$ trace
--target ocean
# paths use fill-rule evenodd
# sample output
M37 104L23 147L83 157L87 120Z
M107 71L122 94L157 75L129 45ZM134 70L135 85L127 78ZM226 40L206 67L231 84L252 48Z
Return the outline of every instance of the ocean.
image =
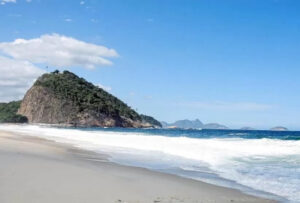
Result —
M7 125L1 124L0 130L3 130L21 133L25 135L32 135L63 143L68 143L80 148L97 152L108 154L110 161L125 165L142 167L161 172L174 174L222 186L238 189L246 193L269 198L273 198L283 202L300 202L300 132L292 131L259 131L229 130L191 130L169 129L132 129L110 128L63 128L35 125Z

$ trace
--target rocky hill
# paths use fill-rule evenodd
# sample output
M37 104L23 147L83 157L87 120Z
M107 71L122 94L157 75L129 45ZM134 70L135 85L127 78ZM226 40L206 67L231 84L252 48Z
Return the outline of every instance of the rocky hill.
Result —
M4 103L0 103L0 123L25 123L28 121L26 117L21 115L17 114L17 112L20 106L21 102L22 101L12 101L14 102Z
M156 119L146 120L140 115L123 102L109 93L102 89L68 71L61 72L55 70L55 72L42 75L29 90L26 94L20 106L18 113L28 118L29 123L39 123L54 124L74 126L88 126L111 127L132 127L136 128L153 127L160 127L155 124Z
M153 117L141 114L140 116L141 116L143 122L149 123L157 127L160 127L161 129L162 125L162 124L154 118Z

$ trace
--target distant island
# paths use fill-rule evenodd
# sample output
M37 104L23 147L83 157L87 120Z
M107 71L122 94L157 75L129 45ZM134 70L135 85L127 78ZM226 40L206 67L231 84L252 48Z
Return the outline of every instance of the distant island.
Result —
M229 128L223 125L216 123L210 123L206 124L202 123L199 119L191 120L186 119L184 120L179 120L173 123L169 123L162 121L161 122L163 128L173 128L190 129L229 129Z
M168 123L164 121L161 121L162 128L169 129L207 129L222 130L226 130L231 129L227 127L227 126L216 123L209 123L205 124L198 119L193 120L185 119L183 120L179 120L172 123ZM279 126L269 129L272 131L287 131L289 130L285 127ZM246 126L236 130L243 130L247 131L252 130L257 130L257 129L250 127Z
M26 93L23 100L14 102L0 104L0 122L9 123L35 123L52 124L70 126L80 126L84 127L88 126L101 127L121 127L144 128L153 128L161 127L160 122L150 116L139 114L119 99L102 89L68 71L63 72L56 71L45 74L38 78L32 87Z
M289 130L285 127L279 126L277 126L270 129L272 131L287 131Z
M244 127L240 128L240 130L257 130L255 128L249 127Z

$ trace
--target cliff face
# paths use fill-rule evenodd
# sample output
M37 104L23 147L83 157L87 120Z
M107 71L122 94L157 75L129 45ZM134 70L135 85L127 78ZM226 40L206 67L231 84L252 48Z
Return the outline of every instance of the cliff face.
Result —
M157 127L152 124L143 120L137 113L120 100L99 88L69 72L57 73L46 74L40 77L30 90L26 94L17 113L27 117L29 123L35 123L54 124L72 126L88 126L111 127L132 127L136 128L149 127Z

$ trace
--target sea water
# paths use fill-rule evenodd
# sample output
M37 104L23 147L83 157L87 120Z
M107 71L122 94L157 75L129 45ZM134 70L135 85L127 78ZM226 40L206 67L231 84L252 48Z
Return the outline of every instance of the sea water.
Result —
M300 132L284 131L253 131L231 130L203 130L155 129L85 128L58 128L46 126L32 125L0 125L0 130L4 130L22 133L25 135L32 135L41 137L59 142L68 143L80 148L97 152L109 154L111 161L123 164L148 168L154 170L175 174L219 185L238 189L248 193L288 202L300 202Z

